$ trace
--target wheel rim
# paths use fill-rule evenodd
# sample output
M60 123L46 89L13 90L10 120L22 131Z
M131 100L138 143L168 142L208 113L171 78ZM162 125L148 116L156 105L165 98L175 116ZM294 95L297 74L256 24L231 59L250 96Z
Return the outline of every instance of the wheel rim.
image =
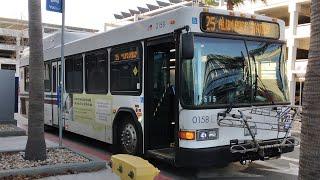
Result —
M126 151L130 154L134 154L137 144L137 138L136 131L133 125L131 124L126 124L123 129L121 133L121 141L122 145Z

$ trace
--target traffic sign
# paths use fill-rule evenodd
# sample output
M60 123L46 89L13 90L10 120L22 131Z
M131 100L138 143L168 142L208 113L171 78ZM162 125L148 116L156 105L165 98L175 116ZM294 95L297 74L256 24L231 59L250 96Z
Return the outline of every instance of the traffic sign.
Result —
M46 3L46 10L49 11L57 12L62 13L63 8L62 7L62 2L63 4L62 0L47 0Z

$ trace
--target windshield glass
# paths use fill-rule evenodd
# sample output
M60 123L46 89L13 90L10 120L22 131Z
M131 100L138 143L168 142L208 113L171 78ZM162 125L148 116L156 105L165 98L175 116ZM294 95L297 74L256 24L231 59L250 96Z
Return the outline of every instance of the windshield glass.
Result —
M247 41L246 43L248 48L249 54L250 60L251 58L253 81L253 85L254 89L253 94L253 103L264 103L269 102L273 103L278 102L284 102L288 100L287 81L285 73L285 68L284 57L282 54L282 45L263 42L259 42Z
M181 88L182 104L196 106L210 106L237 105L255 103L280 103L287 102L287 91L286 82L282 52L282 45L273 43L258 42L239 40L226 39L202 37L195 37L195 48L194 59L190 60L183 60L181 72L182 73Z

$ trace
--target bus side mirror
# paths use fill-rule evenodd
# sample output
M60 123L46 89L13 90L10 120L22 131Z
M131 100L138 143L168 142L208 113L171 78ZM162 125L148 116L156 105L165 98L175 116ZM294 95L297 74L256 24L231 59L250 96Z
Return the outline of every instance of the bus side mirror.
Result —
M182 34L182 58L185 59L193 59L194 55L194 37L192 33L184 33L186 34Z

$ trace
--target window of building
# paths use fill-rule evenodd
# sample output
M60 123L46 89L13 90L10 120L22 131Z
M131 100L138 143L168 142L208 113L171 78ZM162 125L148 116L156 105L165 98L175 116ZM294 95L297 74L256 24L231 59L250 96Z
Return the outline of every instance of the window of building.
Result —
M5 50L1 49L0 52L0 57L7 58L15 59L16 57L16 51L14 50Z
M111 61L110 67L111 71L110 76L110 88L112 94L124 94L137 95L141 93L141 62L142 60L141 53L142 55L141 46L136 44L137 45L125 46L121 47L112 49L110 57Z
M29 46L29 38L21 38L20 43L22 46Z
M12 70L16 71L14 70L16 70L16 65L14 64L1 64L1 69Z
M50 62L46 62L45 64L44 62L44 84L45 90L46 92L50 92L51 90L51 64Z
M91 52L86 53L85 56L85 67L86 87L86 92L89 93L96 94L103 93L107 93L107 87L108 89L107 82L108 84L107 71L107 51L108 50L104 49L103 50L99 50Z
M298 22L299 26L301 24L306 24L311 22L311 20L310 16L308 16L300 15L298 18Z
M308 57L309 51L304 49L300 49L298 48L297 50L296 59L308 59Z
M83 92L83 58L82 54L77 54L79 55L75 55L67 57L66 56L65 65L66 65L65 69L66 77L65 76L66 82L66 91L69 93L79 93Z
M297 82L296 80L296 84L295 97L295 105L299 105L302 106L303 100L302 102L303 98L302 98L303 96L304 82L301 81Z
M16 45L17 41L16 42L16 37L10 36L1 35L0 38L0 42L1 44L5 44Z
M29 75L29 67L25 67L24 70L24 87L25 91L29 91L29 80L30 82Z

